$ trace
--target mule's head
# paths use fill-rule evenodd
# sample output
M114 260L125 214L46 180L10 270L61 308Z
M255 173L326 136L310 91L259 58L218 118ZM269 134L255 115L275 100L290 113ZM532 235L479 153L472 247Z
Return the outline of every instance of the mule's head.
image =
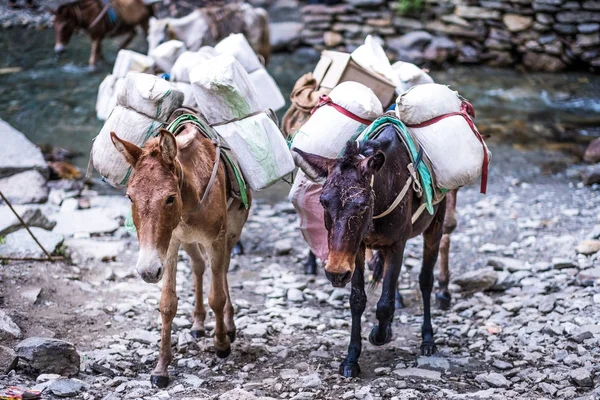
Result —
M343 287L351 278L354 272L357 253L370 226L373 214L374 197L371 185L372 176L383 166L385 159L384 152L374 148L371 142L363 145L363 149L360 153L356 143L352 141L347 144L344 154L337 160L303 152L295 148L294 160L310 179L323 184L320 200L325 210L325 223L328 234L329 256L325 266L325 274L334 287Z
M78 27L78 24L76 16L68 3L59 7L56 11L52 10L54 17L55 43L54 51L58 54L63 53L65 50L73 34Z
M111 138L115 147L132 167L133 171L128 184L127 195L132 204L132 216L137 232L140 250L137 266L137 271L146 282L153 283L161 281L167 254L173 231L179 223L182 213L182 204L180 188L181 167L177 160L178 146L175 137L169 132L163 129L160 133L160 137L148 140L143 149L127 141L121 139L112 131Z

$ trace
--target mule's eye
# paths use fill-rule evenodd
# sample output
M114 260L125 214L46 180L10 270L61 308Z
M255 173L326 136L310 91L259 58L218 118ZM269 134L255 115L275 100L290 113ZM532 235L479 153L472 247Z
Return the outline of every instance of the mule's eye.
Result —
M174 203L175 197L176 196L169 196L166 201L166 204L169 205Z

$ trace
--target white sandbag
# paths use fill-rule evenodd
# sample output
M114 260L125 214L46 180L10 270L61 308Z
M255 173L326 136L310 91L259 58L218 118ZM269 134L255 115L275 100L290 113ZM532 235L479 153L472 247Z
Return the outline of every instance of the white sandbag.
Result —
M229 55L235 57L249 74L263 67L258 57L243 34L238 33L236 34L232 34L218 43L215 47L216 52L221 55Z
M179 57L183 53L187 50L184 43L180 41L176 40L171 40L161 44L149 52L149 56L154 58L156 66L162 71L168 73L170 72L175 62Z
M151 137L158 135L160 129L163 125L147 117L132 110L118 105L112 112L98 135L94 140L91 153L91 160L94 167L105 179L108 182L114 186L122 186L127 184L128 174L130 167L126 162L123 156L117 151L112 142L110 136L110 132L113 131L121 138L137 145L142 146Z
M457 115L441 119L435 123L423 128L408 128L422 147L432 166L437 186L446 189L454 189L474 183L482 174L482 169L484 157L484 147L476 136L463 116ZM490 153L485 146L485 151Z
M99 120L106 120L117 104L117 95L123 86L124 80L123 78L117 78L113 75L108 75L102 82L99 87L96 105L96 115Z
M365 43L357 48L351 55L352 59L363 68L372 71L381 75L393 83L397 88L400 83L392 68L384 50L380 43L372 36L368 35L365 40Z
M392 70L398 79L399 83L397 90L398 93L402 93L414 86L422 84L434 83L434 80L424 71L416 65L408 62L398 61L392 65Z
M318 108L306 123L296 133L293 140L293 147L298 148L306 152L326 157L333 158L337 157L344 148L346 143L359 135L359 134L368 126L343 114L331 106L323 106ZM340 84L333 89L329 95L332 101L358 117L370 121L374 120L383 114L383 108L377 97L372 90L357 82L348 81Z
M124 78L129 71L138 72L150 73L153 71L155 63L153 58L130 50L123 49L118 52L113 69L113 75L117 78Z
M408 125L418 124L432 119L440 115L456 112L460 111L462 100L456 91L452 91L448 86L432 83L414 86L397 97L396 104L396 114L401 121Z
M189 107L196 108L196 103L193 92L192 85L188 83L184 82L174 82L174 83L178 90L180 90L184 95L183 106Z
M281 132L271 118L264 113L262 113L238 121L214 127L218 134L224 139L235 155L246 181L253 190L260 190L266 188L293 171L295 167L293 159Z
M272 109L273 111L277 111L285 106L285 100L276 82L264 68L262 68L250 74L250 79L258 96L259 103L263 109Z
M247 73L238 61L231 56L221 55L207 61L193 68L189 74L198 108L210 124L220 123L240 118L244 118L249 115L262 110L258 97Z
M171 81L190 83L189 73L193 68L209 59L216 57L216 53L212 47L208 46L205 46L196 52L187 51L181 54L171 69Z
M162 121L166 121L172 112L183 104L184 98L184 94L171 83L153 75L131 72L125 77L123 88L118 95L118 105L125 106L149 117Z

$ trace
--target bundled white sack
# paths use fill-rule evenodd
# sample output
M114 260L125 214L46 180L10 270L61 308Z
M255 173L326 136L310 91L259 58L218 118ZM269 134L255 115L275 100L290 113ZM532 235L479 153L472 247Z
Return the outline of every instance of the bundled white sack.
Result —
M153 58L130 50L123 49L118 52L113 69L113 75L117 78L124 78L129 71L149 73L153 71L155 63Z
M365 43L357 48L351 55L352 59L363 68L372 71L381 75L393 83L397 88L400 82L394 72L382 46L373 36L369 35L365 38Z
M114 186L123 186L127 184L128 179L130 172L130 166L126 162L122 155L117 151L112 142L110 136L110 132L114 131L119 137L135 144L141 146L151 137L156 136L164 125L158 122L132 110L118 105L112 112L98 135L94 140L90 157L93 166L104 178L108 182Z
M218 43L215 47L216 52L221 55L229 55L235 57L249 74L263 67L258 57L243 34L238 33L236 34L232 34Z
M183 106L189 107L196 108L196 103L193 92L192 85L188 83L184 82L174 82L174 83L178 90L180 90L184 95Z
M238 61L231 56L221 55L207 61L193 68L189 75L197 105L199 110L210 124L221 123L245 117L262 110L258 97L247 73Z
M99 87L96 105L96 112L98 120L106 120L117 104L117 95L123 86L124 80L123 78L117 78L113 75L107 75Z
M223 125L213 127L232 150L239 164L246 181L253 190L260 190L266 188L293 171L295 167L293 159L281 132L273 120L264 112L257 115Z
M392 65L392 69L399 81L399 85L397 88L397 93L402 93L414 86L429 83L434 83L434 80L423 70L414 64L402 61L398 61Z
M293 140L293 147L311 153L326 157L333 158L337 157L344 148L347 142L355 138L374 120L383 114L383 108L380 101L371 89L359 83L351 81L347 81L338 85L330 92L329 97L333 103L351 113L355 118L348 116L341 112L332 105L324 105L318 108L310 118L297 132Z
M172 112L183 104L184 98L184 94L171 83L156 76L142 73L130 72L125 78L122 90L118 93L118 105L124 106L132 109L140 113L163 122L167 120Z
M285 106L285 100L276 82L264 68L262 68L250 74L250 79L258 96L259 103L263 109L271 108L274 112Z
M454 91L443 85L433 84L416 85L397 98L396 115L405 123L412 134L418 142L431 162L437 186L444 189L454 189L471 184L482 176L481 191L485 194L487 179L487 168L491 154L473 122L474 111L471 105Z
M169 73L179 56L187 50L184 43L180 41L176 40L171 40L161 44L149 52L149 56L153 57L156 65L161 71Z
M190 83L189 73L194 67L208 60L217 56L217 55L213 48L209 46L205 46L196 52L187 51L181 54L171 69L171 80L178 82L183 82Z

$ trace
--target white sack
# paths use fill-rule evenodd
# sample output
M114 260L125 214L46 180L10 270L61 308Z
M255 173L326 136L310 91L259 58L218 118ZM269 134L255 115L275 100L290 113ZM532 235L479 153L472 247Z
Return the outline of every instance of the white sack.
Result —
M436 183L438 187L446 189L454 189L474 183L481 176L484 156L483 147L463 116L458 115L445 118L427 127L421 128L408 128L422 147L432 165Z
M99 87L96 105L96 112L98 120L106 120L117 104L117 95L123 86L124 80L123 78L117 78L113 75L107 75Z
M258 97L247 73L238 61L231 56L222 55L209 60L193 68L189 74L198 108L201 113L211 125L245 117L262 109Z
M94 168L113 186L122 186L127 184L125 179L130 167L126 162L123 156L117 151L112 142L110 136L110 132L114 131L120 138L141 146L150 138L158 134L162 124L134 111L118 105L112 112L98 135L94 140L91 153L91 157Z
M375 38L368 34L364 44L358 47L355 51L351 53L351 58L362 67L366 69L381 75L393 83L397 88L400 83L396 75L393 71L388 58L382 46Z
M293 159L281 132L271 118L264 113L260 114L238 121L214 127L218 134L224 139L235 155L246 181L253 190L260 190L266 188L293 171L295 167Z
M396 114L401 121L408 125L418 124L432 119L441 115L460 111L462 101L457 92L453 91L445 85L432 83L414 86L399 96L396 101Z
M123 49L118 52L113 69L113 75L117 78L124 78L129 71L138 72L152 72L155 64L153 58L130 50Z
M157 119L161 121L166 121L172 112L183 104L184 98L184 94L171 83L153 75L131 72L126 76L123 88L118 95L118 105L125 106L149 117Z
M237 59L247 72L251 73L263 67L258 57L243 34L238 33L236 34L232 34L218 43L215 47L216 52L221 55L230 55Z
M187 51L180 55L171 69L171 80L178 82L183 82L190 83L189 73L194 67L216 56L216 53L212 47L208 46L205 46L196 52Z
M434 83L434 80L426 72L414 64L402 61L398 61L392 65L392 70L398 79L399 83L397 90L398 93L402 93L414 86L422 84Z
M250 74L250 79L258 96L259 103L263 109L272 109L273 111L277 111L285 106L285 100L276 82L264 68L262 68Z
M162 71L168 73L170 72L175 62L179 57L183 53L187 50L184 43L180 41L176 40L171 40L161 44L149 52L149 56L154 58L156 66Z
M367 126L344 115L331 106L321 106L296 133L293 140L293 147L311 153L326 157L333 158L337 157L344 148L347 142L360 134ZM372 90L357 82L348 81L340 84L331 91L329 95L333 102L351 112L359 117L372 121L383 114L383 108L379 100Z
M184 95L183 106L189 107L196 108L196 103L193 92L192 85L188 83L182 82L176 82L174 83L178 90L180 90Z

